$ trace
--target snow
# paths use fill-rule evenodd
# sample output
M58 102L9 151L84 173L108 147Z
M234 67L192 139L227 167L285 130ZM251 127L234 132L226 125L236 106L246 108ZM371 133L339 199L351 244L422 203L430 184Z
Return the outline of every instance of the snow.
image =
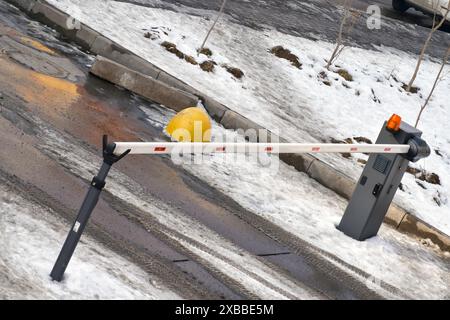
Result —
M218 65L214 73L205 73L198 67L187 63L166 51L159 45L163 41L174 42L181 51L194 57L200 62L208 59L204 55L197 58L196 51L211 23L203 17L214 17L215 12L201 11L194 15L109 1L49 0L53 4L132 51L218 100L234 110L271 130L280 130L282 136L292 142L319 142L363 136L374 141L383 122L393 113L399 114L410 123L414 123L420 107L426 98L440 64L426 60L415 84L421 89L418 94L406 94L401 88L403 82L408 82L417 58L406 53L381 46L368 50L352 47L346 49L336 64L349 71L354 78L352 82L345 81L335 73L324 69L325 62L333 48L333 44L322 41L314 41L281 33L271 29L255 30L234 23L225 16L220 21L207 44L213 52L212 59L220 65L224 63L241 68L245 74L244 80L236 80ZM450 235L450 166L448 110L450 79L447 75L439 85L431 102L423 117L420 127L433 150L429 158L413 166L440 175L442 186L419 181L408 173L403 181L405 189L396 196L395 201L410 212L446 233ZM320 155L324 160L353 178L359 177L362 167L357 161L358 155L347 160L337 155ZM277 58L269 52L274 45L282 45L298 56L303 65L302 70L295 69L288 61ZM332 85L328 86L317 79L321 70L326 73ZM148 30L160 37L153 41L142 36Z
M57 216L51 210L26 199L4 185L0 183L0 299L180 299L180 297L163 286L160 281L147 274L140 268L106 248L89 237L84 235L68 268L64 280L60 283L51 281L49 274L67 234L68 224Z

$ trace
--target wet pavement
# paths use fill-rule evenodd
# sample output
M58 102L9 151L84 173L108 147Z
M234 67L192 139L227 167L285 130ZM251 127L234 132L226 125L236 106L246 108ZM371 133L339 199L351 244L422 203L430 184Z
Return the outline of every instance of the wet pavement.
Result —
M262 0L249 1L245 0L228 0L225 11L235 22L249 27L258 29L270 27L287 34L313 39L324 39L330 41L335 41L337 35L340 22L341 13L335 5L341 1L317 0L272 0L268 1ZM378 30L369 30L366 23L368 15L363 15L348 38L349 44L373 50L377 46L391 47L400 50L416 54L418 53L429 32L432 21L430 17L411 9L405 14L399 14L392 9L391 0L355 0L353 6L365 12L369 5L377 5L381 8L382 18L382 27ZM204 10L218 10L222 1L182 0L166 0L162 1L148 0L114 0L116 1L186 12L195 15L205 15ZM450 42L450 24L448 24L436 33L427 52L430 56L438 59L442 58Z
M88 70L93 58L61 40L60 36L52 30L27 19L17 10L0 1L0 142L4 151L0 153L0 177L29 198L50 208L69 221L73 221L89 182L70 171L65 156L43 145L43 140L62 138L88 153L99 155L101 135L106 134L114 141L149 141L166 139L160 128L150 125L145 114L137 106L155 109L155 105L88 74ZM305 243L294 242L289 234L248 212L232 200L204 182L189 174L164 157L131 157L116 165L118 169L132 179L160 202L168 205L214 231L221 236L244 249L278 272L310 288L324 298L382 298L368 289L362 281L354 279L331 264L313 247ZM252 294L222 271L202 263L202 259L166 237L165 227L136 207L109 192L106 188L86 231L115 251L129 258L148 272L159 277L170 288L186 298L255 298Z

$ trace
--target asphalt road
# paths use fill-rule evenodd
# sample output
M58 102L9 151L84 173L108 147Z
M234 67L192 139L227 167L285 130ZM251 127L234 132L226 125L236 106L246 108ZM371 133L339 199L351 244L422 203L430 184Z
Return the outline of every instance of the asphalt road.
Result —
M100 154L100 137L106 133L115 141L148 141L165 138L160 129L149 124L145 115L136 105L151 108L155 106L88 74L88 67L93 58L60 40L56 32L37 23L32 22L12 7L0 1L0 143L6 152L0 153L0 181L13 187L26 198L48 207L68 221L68 226L73 221L89 182L78 173L79 168L90 164L88 159L70 156L72 150L90 157ZM367 288L364 282L353 277L331 263L324 252L300 240L243 208L222 193L176 166L168 158L154 157L131 157L115 166L158 202L179 212L180 217L187 217L208 228L250 254L276 273L294 280L325 298L381 298L378 294ZM175 233L140 208L109 191L107 186L87 229L88 233L110 248L133 261L148 272L159 277L167 286L186 298L256 298L241 283L219 268L205 262L202 258L169 237ZM181 239L186 238L181 229L174 236ZM252 277L252 272L242 267L240 271ZM209 252L219 260L222 252ZM59 142L54 136L64 138L64 143ZM386 284L385 290L395 291ZM364 276L362 270L352 270ZM278 283L266 283L275 288Z
M292 0L288 1L282 0L256 0L252 1L242 0L228 0L225 12L236 22L253 28L262 28L269 26L287 34L314 39L325 39L334 42L338 31L341 14L336 5L340 1L320 0ZM417 54L428 34L432 22L431 18L411 9L405 14L396 13L392 8L390 0L355 0L354 7L360 10L365 11L369 5L375 4L380 6L382 14L382 28L378 30L368 30L367 25L367 14L362 18L348 38L351 45L372 49L376 46L386 46ZM210 10L218 10L222 0L163 0L159 1L151 0L115 0L118 1L153 7L159 7L179 11L186 11L191 14L204 15L204 11L197 9ZM428 51L430 56L438 59L442 58L446 49L450 44L450 28L448 24L443 30L436 33Z

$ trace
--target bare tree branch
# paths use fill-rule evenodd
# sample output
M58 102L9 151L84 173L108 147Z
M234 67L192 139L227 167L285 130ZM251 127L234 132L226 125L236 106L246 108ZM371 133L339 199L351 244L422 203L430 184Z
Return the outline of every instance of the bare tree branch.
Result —
M212 31L216 25L218 21L222 15L227 2L227 0L223 0L220 10L213 24L209 30L201 46L198 51L198 55L197 53L198 56L203 49Z
M352 10L352 6L353 0L345 0L343 4L344 10L340 25L335 48L326 66L328 70L331 66L338 58L346 47L346 45L344 42L344 34L349 34L354 27L360 16L360 13ZM351 18L350 23L348 20Z
M446 10L438 24L436 20L437 16L437 7L436 5L435 10L433 18L433 24L429 34L422 48L416 65L415 70L409 82L406 91L410 92L416 79L422 63L425 53L427 50L431 40L435 32L440 29L446 20L450 13L450 1L447 8L442 8ZM438 0L437 4L438 6L439 2Z
M444 57L438 73L435 80L432 88L425 102L421 107L415 125L416 129L418 125L422 115L429 103L433 95L435 90L439 83L439 82L443 80L443 72L446 65L450 57L450 46L449 46Z

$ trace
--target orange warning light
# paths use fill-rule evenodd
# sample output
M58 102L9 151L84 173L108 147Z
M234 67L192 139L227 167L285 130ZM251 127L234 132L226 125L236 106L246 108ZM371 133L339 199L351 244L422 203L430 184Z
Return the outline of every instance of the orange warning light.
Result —
M402 121L401 117L399 115L395 114L393 114L387 123L387 129L393 132L396 132L400 130L401 121Z

